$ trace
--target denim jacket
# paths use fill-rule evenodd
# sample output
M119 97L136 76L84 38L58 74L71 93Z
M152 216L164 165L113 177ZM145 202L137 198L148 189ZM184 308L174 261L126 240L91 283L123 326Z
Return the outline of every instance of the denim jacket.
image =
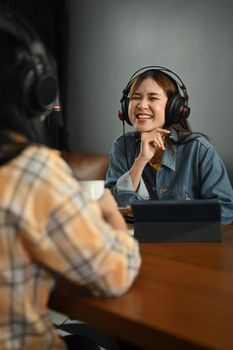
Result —
M222 160L210 142L202 135L195 133L189 136L186 142L181 144L173 143L173 153L166 148L164 152L160 167L156 172L148 163L143 172L142 178L137 193L134 190L129 171L140 151L140 134L134 131L118 137L114 142L111 150L109 167L106 177L105 186L110 188L119 206L124 207L130 205L133 201L138 200L156 199L165 200L171 199L182 200L218 198L221 204L222 223L227 224L233 222L233 190L227 174L227 172ZM175 141L179 141L179 135L176 130L171 128L170 138Z

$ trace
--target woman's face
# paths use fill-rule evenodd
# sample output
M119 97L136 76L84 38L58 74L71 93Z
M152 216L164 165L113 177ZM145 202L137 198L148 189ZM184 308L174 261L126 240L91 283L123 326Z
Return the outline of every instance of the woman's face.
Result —
M168 99L164 91L157 83L153 78L149 77L140 83L133 93L130 99L129 108L129 118L132 124L138 132L146 132L156 128L162 128L165 123L165 108L167 100Z

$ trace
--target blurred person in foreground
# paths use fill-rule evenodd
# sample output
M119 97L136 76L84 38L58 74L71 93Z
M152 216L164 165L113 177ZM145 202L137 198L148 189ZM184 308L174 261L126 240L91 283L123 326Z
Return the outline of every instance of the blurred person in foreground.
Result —
M57 79L51 58L36 34L21 16L0 7L0 41L1 45L0 68L0 253L1 257L0 264L0 348L25 350L62 349L72 348L57 333L48 315L48 301L58 273L81 286L85 286L94 296L120 296L129 289L138 273L141 261L137 242L128 234L126 225L109 190L106 189L102 197L96 202L91 202L74 177L70 168L63 160L58 151L47 147L46 137L42 121L54 104L57 96ZM75 349L100 349L89 337L77 336L75 342Z

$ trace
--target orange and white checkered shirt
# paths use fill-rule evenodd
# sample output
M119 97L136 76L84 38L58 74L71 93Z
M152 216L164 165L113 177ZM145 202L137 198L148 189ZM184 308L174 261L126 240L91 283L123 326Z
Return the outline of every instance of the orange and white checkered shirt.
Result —
M24 150L20 155L0 167L0 349L28 350L59 349L65 349L65 346L57 334L48 316L47 306L50 293L58 273L80 285L91 285L93 293L97 295L114 296L120 295L128 289L137 275L140 265L140 256L137 242L129 235L124 232L115 230L103 220L97 203L90 202L73 176L70 168L61 158L58 151L49 149L43 146L31 145Z

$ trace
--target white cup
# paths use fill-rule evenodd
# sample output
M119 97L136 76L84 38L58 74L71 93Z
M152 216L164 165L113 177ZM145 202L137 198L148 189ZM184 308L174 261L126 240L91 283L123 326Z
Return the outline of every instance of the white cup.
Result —
M99 199L103 193L104 191L104 180L90 180L86 181L79 181L79 183L86 193L87 192L89 195L90 199L95 200Z

